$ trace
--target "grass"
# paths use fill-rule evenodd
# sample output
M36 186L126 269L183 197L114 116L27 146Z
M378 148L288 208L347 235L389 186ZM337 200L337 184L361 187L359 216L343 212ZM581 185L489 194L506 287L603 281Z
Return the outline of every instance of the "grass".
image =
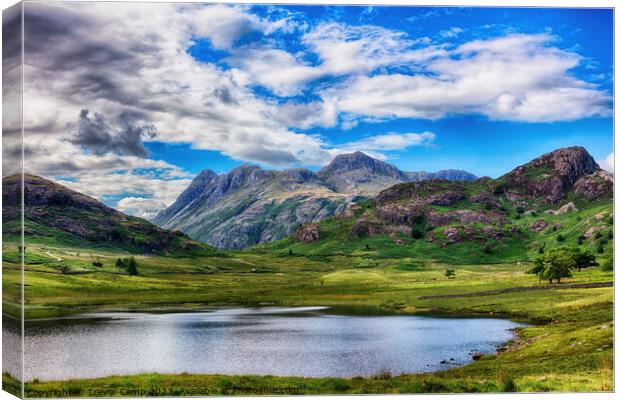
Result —
M262 249L231 253L225 256L186 257L137 256L140 276L130 276L114 266L116 259L129 256L120 252L56 247L45 244L32 244L27 248L25 274L25 318L50 317L88 311L122 310L193 309L207 305L269 304L294 306L323 305L335 307L333 312L362 314L407 313L500 315L537 324L518 330L519 338L504 352L487 356L466 366L429 374L393 376L359 377L349 379L202 375L145 375L48 382L26 382L26 393L60 391L55 396L102 396L111 391L114 396L137 396L150 394L183 395L198 390L208 390L208 394L266 394L279 390L288 390L298 394L539 391L608 391L613 389L613 287L520 292L470 297L419 299L424 296L466 293L540 284L535 276L524 274L528 267L526 261L485 264L471 263L456 265L410 254L405 257L393 248L383 250L375 245L367 247L359 244L347 254L304 254L298 246L292 255ZM18 314L21 273L11 244L3 248L3 299L6 314ZM613 273L591 268L574 274L566 283L613 281ZM3 384L8 391L19 387L18 382L5 374ZM456 270L453 280L443 276L447 268ZM60 272L59 264L70 266L69 273Z

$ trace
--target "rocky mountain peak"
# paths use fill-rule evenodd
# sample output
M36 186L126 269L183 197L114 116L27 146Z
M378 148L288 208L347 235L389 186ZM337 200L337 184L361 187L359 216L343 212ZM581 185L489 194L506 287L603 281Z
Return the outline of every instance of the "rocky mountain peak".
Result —
M390 176L398 179L402 178L402 173L395 166L369 156L362 152L358 151L350 154L342 154L335 157L332 162L319 171L319 176L360 170L376 174Z
M560 149L547 153L523 165L516 168L501 178L507 182L507 188L526 194L545 197L548 202L553 203L563 198L567 191L581 178L600 170L599 166L591 155L582 146L575 146Z

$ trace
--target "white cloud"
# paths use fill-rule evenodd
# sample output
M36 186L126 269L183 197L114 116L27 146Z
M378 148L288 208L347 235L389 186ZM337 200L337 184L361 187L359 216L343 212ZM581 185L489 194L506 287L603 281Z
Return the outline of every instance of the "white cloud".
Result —
M463 29L458 27L452 27L448 29L440 31L440 36L444 37L445 38L455 38L459 36L463 31Z
M603 159L597 161L600 167L606 171L614 173L614 153L612 152Z
M572 76L568 71L580 63L580 56L547 45L553 38L547 35L512 35L501 38L468 42L450 51L447 56L434 58L425 67L427 75L385 74L353 77L339 87L326 89L323 95L334 100L342 111L360 115L387 117L411 117L437 119L450 114L482 114L492 119L535 122L567 121L593 116L610 116L610 94Z
M569 73L583 61L578 54L551 46L554 38L548 35L510 35L489 40L476 40L455 47L450 43L436 43L425 37L412 38L403 33L371 25L359 26L324 22L310 30L291 13L274 11L257 17L248 6L148 3L27 3L25 7L30 26L41 27L27 33L24 98L25 145L29 171L50 177L72 177L66 184L99 196L127 196L118 206L140 214L174 199L189 176L183 169L159 160L114 153L115 145L97 155L71 142L81 110L102 114L112 132L122 132L122 125L135 121L151 124L159 142L189 143L193 148L218 151L235 159L272 165L322 165L341 152L360 149L384 158L381 152L417 144L414 134L385 134L358 140L336 147L318 134L300 133L296 128L331 127L353 128L360 122L376 122L392 118L413 117L435 119L458 113L476 113L495 119L539 122L568 120L610 114L611 95ZM342 83L327 82L318 87L310 102L268 100L255 94L251 85L260 84L279 96L297 95L312 81L326 76L337 77ZM213 47L227 52L230 69L192 58L187 49L200 39L207 39ZM279 47L274 34L306 31L298 37L304 48L302 53L290 53ZM256 32L267 37L260 46L238 46L239 38ZM17 160L7 145L4 165L16 165ZM4 128L13 128L16 122L7 118ZM154 174L142 174L141 169L155 169Z
M422 133L394 133L382 134L368 137L360 140L347 143L339 148L345 151L349 150L372 151L385 151L402 150L414 146L422 146L429 145L435 140L435 134L431 132L426 132Z
M297 59L291 54L283 50L270 48L244 48L235 52L232 56L227 58L226 61L233 66L240 69L248 75L246 79L260 84L270 89L276 94L280 96L291 96L297 94L307 82L318 78L324 74L320 69L309 66Z

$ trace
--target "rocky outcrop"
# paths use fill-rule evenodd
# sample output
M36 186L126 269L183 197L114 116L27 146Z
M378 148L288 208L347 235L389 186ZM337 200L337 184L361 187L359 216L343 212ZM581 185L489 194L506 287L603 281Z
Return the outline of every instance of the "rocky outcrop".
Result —
M500 178L505 182L506 192L515 192L543 198L549 203L555 203L562 199L577 181L584 176L591 174L601 169L589 153L581 146L560 149L546 154L516 169Z
M450 227L443 231L447 243L456 243L461 241L461 236L458 228L452 227Z
M532 230L538 233L541 232L548 227L548 224L543 220L538 220L532 224L531 227Z
M297 240L304 243L309 243L317 241L320 239L319 228L316 223L306 223L299 228L297 232Z
M379 221L371 220L366 218L362 218L355 221L351 232L353 236L360 238L370 236L374 236L387 233L388 231L385 226Z
M578 210L574 203L573 202L569 202L556 210L548 210L544 212L547 214L558 215L562 215L567 213L570 212L577 212Z
M584 176L577 181L574 188L575 193L583 196L588 199L593 199L605 196L611 197L613 194L613 174L606 171L601 170L592 174Z

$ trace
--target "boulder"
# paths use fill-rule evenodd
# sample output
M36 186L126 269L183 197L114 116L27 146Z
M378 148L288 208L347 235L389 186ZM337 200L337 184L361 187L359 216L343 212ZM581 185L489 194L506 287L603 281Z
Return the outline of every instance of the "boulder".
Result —
M454 227L449 227L443 232L447 242L450 243L456 243L461 241L461 238L460 233L458 229Z
M320 239L319 229L317 223L306 223L299 228L297 232L297 240L304 243L309 243L317 241Z
M538 220L531 225L531 229L534 231L539 233L540 232L547 228L548 224L543 220Z

